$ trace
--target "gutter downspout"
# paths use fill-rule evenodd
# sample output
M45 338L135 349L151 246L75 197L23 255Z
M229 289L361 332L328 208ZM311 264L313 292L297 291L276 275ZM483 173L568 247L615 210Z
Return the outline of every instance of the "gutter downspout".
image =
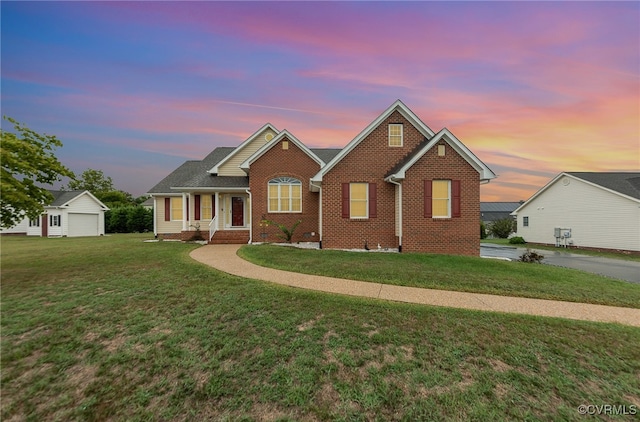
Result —
M154 236L157 240L158 235L157 228L157 197L153 196L154 201L153 206L153 224Z
M249 189L247 189L244 191L248 194L249 198L249 230L250 234L248 244L252 244L252 229L253 225L252 216L252 205L253 207L252 200L252 195Z
M402 216L403 216L402 209L403 211L402 202L402 184L396 181L395 182L391 176L388 180L391 183L398 186L399 192L398 218L399 222L398 232L399 242L399 246L398 250L400 254L402 251L403 225L403 221Z
M315 185L311 179L310 182L310 186L312 186L318 188L319 192L319 222L318 230L319 238L319 249L322 249L322 229L323 225L322 224L322 186L320 185Z

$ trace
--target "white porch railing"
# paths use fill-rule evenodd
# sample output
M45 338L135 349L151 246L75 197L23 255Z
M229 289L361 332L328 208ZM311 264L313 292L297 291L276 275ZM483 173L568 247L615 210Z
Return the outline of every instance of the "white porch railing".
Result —
M217 229L217 214L211 221L209 224L209 237L208 239L210 242Z

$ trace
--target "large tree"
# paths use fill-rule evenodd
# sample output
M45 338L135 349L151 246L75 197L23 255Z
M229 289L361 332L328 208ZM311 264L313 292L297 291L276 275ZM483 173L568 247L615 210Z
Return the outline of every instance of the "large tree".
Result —
M100 199L102 195L115 190L113 186L113 181L111 177L105 176L101 170L87 169L77 179L73 180L67 185L70 190L87 190Z
M38 186L42 184L51 184L65 177L75 178L73 172L61 164L54 154L55 148L63 146L62 142L52 135L40 134L35 132L11 118L3 118L13 125L15 133L0 129L0 156L1 164L0 187L0 226L4 228L12 227L21 221L25 216L34 219L42 213L44 205L53 199L45 187Z

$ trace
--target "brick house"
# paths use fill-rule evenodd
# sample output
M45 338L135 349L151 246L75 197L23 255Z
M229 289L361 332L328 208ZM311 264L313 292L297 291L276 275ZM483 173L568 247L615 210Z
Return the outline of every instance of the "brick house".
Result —
M480 184L489 182L496 175L445 127L436 134L407 107L398 99L342 149L311 149L286 130L280 131L267 123L236 148L218 147L201 161L187 161L148 192L154 199L154 231L159 237L189 239L198 227L211 243L278 242L278 228L264 225L264 219L290 226L301 219L293 240L319 242L321 248L382 248L437 253L479 255L479 224Z

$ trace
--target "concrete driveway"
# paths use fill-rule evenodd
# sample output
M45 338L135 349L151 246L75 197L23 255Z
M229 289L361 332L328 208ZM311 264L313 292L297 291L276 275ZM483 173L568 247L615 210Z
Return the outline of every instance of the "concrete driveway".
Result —
M640 284L640 262L614 259L578 254L570 253L559 247L557 251L535 250L544 256L543 263L545 264L580 270L626 281ZM508 246L485 243L481 243L481 248L480 255L485 257L500 258L507 258L511 260L518 260L521 255L526 251L526 248L519 248Z

